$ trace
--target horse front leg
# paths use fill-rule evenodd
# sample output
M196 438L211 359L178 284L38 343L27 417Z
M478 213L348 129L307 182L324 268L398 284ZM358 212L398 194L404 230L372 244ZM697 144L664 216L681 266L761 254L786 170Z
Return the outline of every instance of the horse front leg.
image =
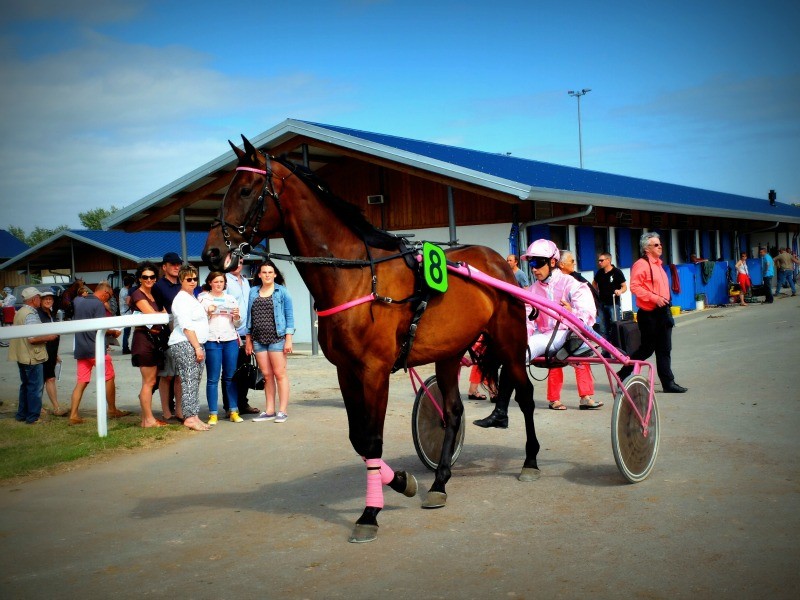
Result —
M377 516L384 505L383 486L387 485L396 491L408 497L416 496L417 482L414 476L403 471L394 472L382 459L382 442L386 408L388 400L388 375L384 375L373 387L357 380L353 373L343 373L340 369L339 379L347 410L351 443L366 464L366 496L365 509L355 525L349 541L355 543L369 542L376 539L378 527Z
M460 360L436 363L436 374L443 401L443 408L445 423L445 431L440 458L435 473L435 479L422 504L423 508L429 509L445 507L447 498L446 484L451 477L452 456L455 450L456 440L463 416L463 405L458 388L458 376Z

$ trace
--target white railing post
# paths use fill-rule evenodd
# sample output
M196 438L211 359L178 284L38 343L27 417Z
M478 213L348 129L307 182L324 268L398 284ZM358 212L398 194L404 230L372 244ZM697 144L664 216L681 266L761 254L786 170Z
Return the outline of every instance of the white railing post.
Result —
M96 361L95 368L97 391L96 395L97 401L97 419L98 437L107 437L107 404L106 392L105 337L106 329L100 329L96 331L95 348L95 355Z

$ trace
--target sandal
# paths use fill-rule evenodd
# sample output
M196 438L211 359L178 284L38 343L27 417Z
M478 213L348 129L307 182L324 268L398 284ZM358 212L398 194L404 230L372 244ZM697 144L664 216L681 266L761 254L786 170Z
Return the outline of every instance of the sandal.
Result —
M567 410L567 407L557 400L549 403L549 408L552 410Z
M476 394L470 394L468 395L468 399L473 400L486 400L487 396L483 394L478 393Z
M581 398L580 410L587 410L598 409L605 404L601 401L596 401L592 398L587 396L588 397Z

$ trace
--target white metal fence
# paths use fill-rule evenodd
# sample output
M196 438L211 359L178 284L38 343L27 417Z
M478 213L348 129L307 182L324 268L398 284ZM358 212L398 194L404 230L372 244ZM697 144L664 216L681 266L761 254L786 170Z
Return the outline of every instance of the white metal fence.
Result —
M110 329L122 329L135 326L165 324L169 323L169 317L168 313L144 314L140 314L62 322L4 327L0 327L0 340L6 340L18 338L36 337L56 334L60 335L91 331L97 331L95 345L97 388L97 413L98 435L102 437L107 437L107 412L105 386L105 332Z

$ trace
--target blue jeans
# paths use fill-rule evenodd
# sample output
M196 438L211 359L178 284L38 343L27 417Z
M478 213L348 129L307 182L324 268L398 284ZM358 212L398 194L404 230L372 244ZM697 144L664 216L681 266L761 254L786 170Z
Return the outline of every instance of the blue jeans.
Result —
M15 417L17 421L24 421L29 424L36 422L40 417L42 406L42 396L44 380L43 377L43 364L29 365L18 363L21 384L19 390L18 410Z
M781 293L784 283L789 284L791 291L792 295L796 295L796 291L794 279L794 274L793 270L789 269L781 269L778 273L777 282L777 286L775 291L775 295Z
M218 414L218 395L219 383L221 374L230 411L238 411L238 397L236 385L232 378L237 368L237 359L239 351L238 339L224 342L208 341L205 345L207 376L207 400L210 414Z

